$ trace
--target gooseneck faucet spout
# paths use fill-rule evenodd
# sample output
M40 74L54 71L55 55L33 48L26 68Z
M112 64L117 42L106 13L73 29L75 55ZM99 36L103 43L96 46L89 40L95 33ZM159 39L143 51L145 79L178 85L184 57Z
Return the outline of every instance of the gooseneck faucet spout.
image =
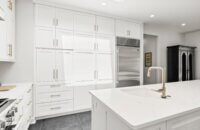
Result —
M148 68L147 77L150 77L151 71L151 70L155 69L153 70L160 70L162 73L162 88L157 91L162 92L161 98L167 98L166 92L165 81L165 72L164 68L160 67L158 67L152 66L154 67L150 67Z

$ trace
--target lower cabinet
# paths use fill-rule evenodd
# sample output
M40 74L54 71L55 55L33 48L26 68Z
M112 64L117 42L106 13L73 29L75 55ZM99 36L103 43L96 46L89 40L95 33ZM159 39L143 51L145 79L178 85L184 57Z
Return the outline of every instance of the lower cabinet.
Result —
M22 97L21 97L17 100L16 105L18 109L15 118L16 116L15 121L16 126L12 129L15 130L28 130L29 126L32 121L33 117L33 99L32 94L33 96L32 85L31 87L26 90L28 91L25 91L25 92Z
M94 85L92 86L85 86L75 87L74 90L74 110L78 110L76 111L86 109L91 109L91 95L89 93L90 90L95 90L95 86Z
M167 130L200 130L200 112L195 112L191 114L190 114L180 117L173 119L169 121L167 121Z

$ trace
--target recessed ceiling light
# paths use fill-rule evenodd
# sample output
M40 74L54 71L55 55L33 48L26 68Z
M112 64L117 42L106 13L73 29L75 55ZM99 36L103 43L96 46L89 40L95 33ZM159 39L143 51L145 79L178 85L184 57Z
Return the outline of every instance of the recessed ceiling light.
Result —
M102 6L106 6L107 4L104 2L101 3Z
M156 15L152 14L151 13L150 18L154 18L155 16Z
M182 23L181 26L185 27L186 25L186 23Z
M123 2L125 0L113 0L116 2Z

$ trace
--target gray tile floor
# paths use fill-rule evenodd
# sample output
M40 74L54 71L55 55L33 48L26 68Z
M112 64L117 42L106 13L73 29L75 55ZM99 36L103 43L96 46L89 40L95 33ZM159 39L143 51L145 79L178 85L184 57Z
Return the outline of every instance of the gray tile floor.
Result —
M91 113L89 112L84 112L86 113L82 113L71 115L59 117L49 119L41 120L37 121L37 123L33 125L30 126L29 130L91 130Z

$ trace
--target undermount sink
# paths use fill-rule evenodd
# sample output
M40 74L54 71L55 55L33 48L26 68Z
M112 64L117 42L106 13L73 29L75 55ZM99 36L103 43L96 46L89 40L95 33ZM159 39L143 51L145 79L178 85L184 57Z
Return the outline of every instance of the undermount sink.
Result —
M155 90L151 89L143 88L132 88L130 89L122 89L121 91L130 95L135 96L144 97L149 98L153 98L154 97L155 98L160 97L160 93Z

